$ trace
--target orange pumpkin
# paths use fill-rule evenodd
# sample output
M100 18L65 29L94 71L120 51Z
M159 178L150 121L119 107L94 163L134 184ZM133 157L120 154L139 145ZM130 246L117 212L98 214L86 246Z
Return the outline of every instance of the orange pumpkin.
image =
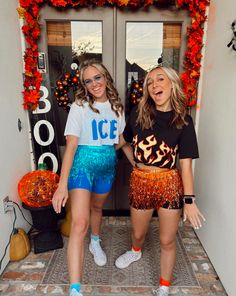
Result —
M57 187L59 181L59 177L57 174L47 170L37 170L28 173L22 177L18 184L18 192L22 202L28 206L33 208L37 208L46 206L51 205L51 201L54 193Z
M19 228L20 229L14 229L14 232L10 240L10 261L17 261L22 259L26 257L29 253L31 248L29 239L27 235L23 229Z

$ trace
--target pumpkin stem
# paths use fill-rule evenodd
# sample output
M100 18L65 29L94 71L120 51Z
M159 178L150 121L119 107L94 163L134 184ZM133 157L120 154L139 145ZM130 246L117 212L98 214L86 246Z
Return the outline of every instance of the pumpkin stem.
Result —
M13 234L17 234L19 232L17 228L14 228L13 230Z
M39 163L38 166L38 170L43 170L43 171L48 169L46 163Z

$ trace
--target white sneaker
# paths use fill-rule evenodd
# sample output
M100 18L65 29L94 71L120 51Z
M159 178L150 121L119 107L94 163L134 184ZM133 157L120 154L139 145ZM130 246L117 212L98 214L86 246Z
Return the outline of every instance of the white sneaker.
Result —
M107 262L107 258L105 253L102 249L100 243L100 239L98 240L93 240L93 238L90 242L89 246L89 250L92 254L94 256L94 260L97 265L100 266L104 266Z
M141 251L137 252L135 252L131 250L132 251L128 251L116 259L115 264L116 267L121 269L126 268L132 263L139 260L141 258L142 254L142 252Z
M169 287L165 286L160 286L158 296L168 296L169 294Z
M82 293L77 291L77 290L73 288L70 292L70 296L83 296L83 294Z

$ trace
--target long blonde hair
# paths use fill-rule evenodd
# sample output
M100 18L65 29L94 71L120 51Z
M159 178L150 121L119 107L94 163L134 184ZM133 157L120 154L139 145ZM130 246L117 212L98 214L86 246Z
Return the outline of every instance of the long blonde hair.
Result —
M156 112L156 108L155 104L153 100L149 95L147 81L150 73L157 69L162 69L170 80L172 85L170 100L171 107L174 112L173 121L169 124L175 124L177 128L181 128L188 123L185 120L186 113L187 113L185 101L186 97L182 89L180 79L177 73L174 69L168 67L158 66L149 71L146 76L144 81L143 90L143 96L139 104L138 109L138 115L136 123L140 125L142 129L147 129L152 128L155 122Z
M80 105L83 105L84 102L88 102L90 107L94 112L99 113L99 110L94 107L93 105L95 101L94 97L89 93L84 83L83 77L84 75L84 71L89 67L93 67L97 69L105 78L106 82L106 94L109 101L111 105L111 108L116 114L119 118L119 115L123 113L123 106L117 90L116 89L112 78L110 74L104 65L98 61L91 59L93 60L87 60L82 63L79 69L80 75L80 80L81 84L78 89L75 95L75 102Z

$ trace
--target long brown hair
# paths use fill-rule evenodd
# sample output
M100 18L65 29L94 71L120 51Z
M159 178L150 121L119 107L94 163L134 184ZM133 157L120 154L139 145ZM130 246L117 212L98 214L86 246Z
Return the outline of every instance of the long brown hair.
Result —
M138 109L138 115L136 123L140 125L142 129L152 128L155 122L156 112L156 107L154 102L149 94L148 89L147 81L151 72L157 69L162 69L170 80L172 85L170 100L171 107L174 112L174 115L171 124L175 124L177 128L181 128L188 123L185 120L186 113L187 113L185 101L186 97L182 89L180 79L177 73L174 69L168 67L158 66L149 71L146 76L144 81L143 90L143 96L139 104Z
M75 95L75 102L80 105L83 105L84 102L88 102L90 107L94 112L99 113L99 110L94 107L93 105L95 101L94 97L89 93L84 83L83 77L84 75L84 71L89 67L93 67L97 69L105 78L106 82L106 94L109 101L111 105L111 108L116 114L119 118L120 113L121 115L124 109L121 100L117 91L114 85L113 79L112 78L109 72L104 65L100 62L92 59L93 60L87 60L82 63L79 69L80 75L80 80L81 84L78 89Z

